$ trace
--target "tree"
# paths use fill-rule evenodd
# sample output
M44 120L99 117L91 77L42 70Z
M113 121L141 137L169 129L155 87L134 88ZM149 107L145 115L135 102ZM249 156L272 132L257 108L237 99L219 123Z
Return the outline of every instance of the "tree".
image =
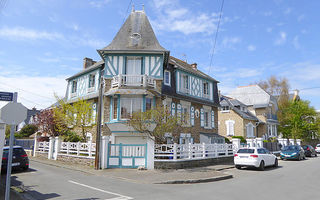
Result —
M55 108L54 109L54 115L56 126L57 131L61 133L68 133L66 132L70 129L78 128L77 127L81 129L81 133L82 141L86 141L86 134L89 128L91 128L91 125L94 121L92 114L92 104L82 99L78 99L75 103L71 104L68 103L61 99L58 99L59 104L60 105Z
M15 135L17 138L21 138L28 137L33 134L38 130L38 127L36 125L32 124L27 124L29 125L25 125L20 131L15 134Z
M52 109L45 109L47 110L42 110L42 111L36 114L35 120L35 124L38 128L39 131L48 135L49 136L58 136L59 134L60 133L56 131L56 126L54 118L54 113Z
M183 117L176 116L172 116L170 112L167 108L160 106L156 107L156 108L148 110L144 112L137 112L133 113L129 120L127 121L127 125L131 127L136 131L141 133L145 133L152 137L155 137L156 141L160 143L166 143L164 135L167 133L171 133L173 138L177 138L179 132L180 133L183 128L181 125Z
M280 124L279 130L280 130L285 138L292 138L296 139L300 138L306 141L313 139L318 139L316 134L320 129L320 120L316 118L317 114L314 108L310 106L308 101L299 100L301 101L294 101L290 102L288 107L283 110L284 117Z

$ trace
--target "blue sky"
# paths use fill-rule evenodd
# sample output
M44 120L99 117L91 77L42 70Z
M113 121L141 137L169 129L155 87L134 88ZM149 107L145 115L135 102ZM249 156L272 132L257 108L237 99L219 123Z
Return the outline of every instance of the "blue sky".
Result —
M311 105L320 111L320 39L320 17L318 10L320 6L320 1L315 0L303 1L294 0L290 1L278 0L271 1L253 0L225 0L217 42L211 68L210 61L214 37L216 32L222 0L190 0L186 1L178 0L159 0L149 1L131 0L137 10L141 10L141 5L145 3L145 10L161 45L170 51L171 55L181 59L187 59L188 63L198 62L198 68L220 81L219 88L222 94L226 94L236 87L251 84L257 81L266 79L272 75L288 78L292 89L301 89L300 94L303 99L311 101ZM130 0L35 0L31 1L19 0L0 0L0 91L19 91L19 101L29 107L45 108L55 101L53 95L54 91L61 96L65 94L66 84L65 78L69 77L82 69L82 61L84 57L90 57L96 60L101 59L95 50L107 46L112 40L131 10L131 5L127 13Z

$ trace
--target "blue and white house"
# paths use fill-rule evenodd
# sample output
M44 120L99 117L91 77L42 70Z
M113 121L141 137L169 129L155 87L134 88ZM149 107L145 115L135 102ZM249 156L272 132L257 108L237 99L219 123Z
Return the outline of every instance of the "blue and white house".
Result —
M146 153L155 142L144 133L140 133L127 126L126 122L133 112L151 110L157 105L165 105L170 108L172 115L188 116L181 120L187 131L183 133L166 133L168 143L176 142L181 144L198 142L211 143L224 142L224 138L218 135L217 124L217 109L219 105L217 84L216 80L197 69L196 64L191 65L168 54L171 53L160 45L144 11L137 11L133 10L110 44L104 48L97 50L102 60L98 62L88 58L84 58L84 69L77 74L67 79L68 85L66 97L69 102L75 102L79 97L93 102L94 108L96 106L100 81L104 81L102 115L103 121L102 134L111 138L111 143L109 149L108 167L136 167L144 164L149 167L150 163ZM172 134L179 135L178 141L174 141Z

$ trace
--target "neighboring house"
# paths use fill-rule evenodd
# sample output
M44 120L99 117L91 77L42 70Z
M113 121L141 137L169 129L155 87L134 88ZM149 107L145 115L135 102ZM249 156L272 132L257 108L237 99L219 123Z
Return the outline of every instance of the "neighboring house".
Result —
M112 143L135 144L144 144L147 136L143 133L139 133L127 126L126 122L134 111L145 111L153 108L158 105L166 105L170 110L173 115L189 116L183 119L183 124L186 128L185 133L181 133L179 141L174 141L182 143L204 142L208 143L219 142L224 142L224 138L218 135L217 124L217 109L219 105L217 86L218 82L214 79L198 70L196 64L190 65L185 62L173 57L168 56L170 52L161 46L158 41L147 17L144 11L132 11L130 15L120 29L111 43L105 48L97 50L102 59L99 63L89 59L85 59L83 71L67 79L68 83L68 87L66 96L68 102L72 103L79 98L88 99L96 109L100 79L100 75L104 77L103 108L102 114L103 121L102 134L111 136ZM167 133L166 136L169 143L173 142L171 139L172 133Z
M35 108L31 109L28 109L27 111L27 115L26 119L17 126L17 130L15 131L20 131L24 126L30 124L34 124L35 120L36 114L40 112L40 110L38 110Z
M268 93L257 85L251 85L247 86L242 86L237 88L228 95L227 96L238 100L247 106L248 111L249 111L260 120L257 126L257 130L256 137L262 137L266 139L272 137L277 137L278 135L277 127L278 127L277 113L278 109L277 99L273 96Z
M219 123L219 134L226 137L230 139L234 136L241 136L245 138L245 139L250 138L257 138L257 124L263 124L259 119L248 110L248 106L244 104L238 100L225 96L221 96L220 104L221 106L218 113Z

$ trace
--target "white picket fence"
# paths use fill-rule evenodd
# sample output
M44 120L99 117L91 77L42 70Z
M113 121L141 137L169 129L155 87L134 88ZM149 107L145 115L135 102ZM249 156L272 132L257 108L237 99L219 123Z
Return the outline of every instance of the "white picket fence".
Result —
M96 144L91 142L84 143L76 142L59 142L58 149L54 148L57 146L55 145L54 144L51 148L55 151L57 151L58 155L62 155L76 157L84 157L93 159L95 154L96 148ZM48 153L50 149L50 142L39 142L38 147L36 151L42 153Z
M170 161L182 160L201 159L215 158L220 157L233 156L233 145L231 144L204 144L206 143L200 144L178 144L174 143L176 144L155 144L155 161L165 161L163 160Z

